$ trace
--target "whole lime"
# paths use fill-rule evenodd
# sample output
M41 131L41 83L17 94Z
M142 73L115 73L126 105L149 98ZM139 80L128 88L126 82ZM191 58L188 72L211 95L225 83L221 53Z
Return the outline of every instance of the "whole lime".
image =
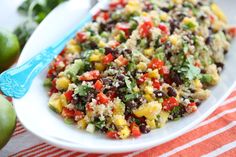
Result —
M1 95L0 96L0 150L5 146L11 137L15 129L16 123L16 115L13 107L11 103Z
M0 73L10 67L16 60L20 53L20 47L18 39L14 34L4 29L0 28Z

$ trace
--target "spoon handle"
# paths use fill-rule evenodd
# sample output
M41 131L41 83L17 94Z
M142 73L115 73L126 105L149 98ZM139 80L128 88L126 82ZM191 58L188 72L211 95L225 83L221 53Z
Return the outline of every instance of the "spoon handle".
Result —
M14 98L20 98L24 96L27 92L32 84L33 80L41 71L47 67L54 58L56 56L61 52L66 44L70 39L74 37L77 31L81 30L84 25L92 20L93 15L95 15L104 4L105 0L100 2L92 8L84 19L79 22L80 23L62 39L57 42L51 46L43 50L35 56L23 64L17 67L13 68L10 69L4 72L0 75L0 88L3 93L8 96L10 96Z

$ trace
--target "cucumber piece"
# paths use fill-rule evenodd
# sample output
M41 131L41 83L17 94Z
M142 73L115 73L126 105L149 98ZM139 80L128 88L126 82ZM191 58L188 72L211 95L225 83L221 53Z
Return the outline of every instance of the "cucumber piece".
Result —
M53 110L55 112L60 114L62 112L62 108L63 106L60 99L60 94L56 93L55 93L50 97L49 104L49 108Z

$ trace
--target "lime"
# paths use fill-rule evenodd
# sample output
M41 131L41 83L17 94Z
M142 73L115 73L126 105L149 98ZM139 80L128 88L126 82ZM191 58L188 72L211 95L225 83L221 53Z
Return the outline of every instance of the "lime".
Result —
M11 137L12 133L13 134L16 124L16 116L15 112L11 103L1 95L0 96L0 150L4 147Z
M4 29L1 29L0 27L0 73L10 67L16 60L20 53L20 49L19 42L16 36L12 33Z

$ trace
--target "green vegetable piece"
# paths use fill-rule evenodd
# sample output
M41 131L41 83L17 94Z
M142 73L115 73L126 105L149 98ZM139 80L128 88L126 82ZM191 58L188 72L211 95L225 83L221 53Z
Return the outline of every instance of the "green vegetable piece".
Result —
M210 84L211 83L213 79L212 75L208 74L203 74L201 78L201 81L204 83Z
M43 86L46 87L50 88L52 85L52 80L48 78L47 77L44 81Z
M79 94L81 96L86 96L87 94L91 89L92 88L87 85L81 85L77 87L74 92L75 94Z
M80 59L76 60L75 60L74 64L70 65L69 66L65 71L66 76L67 75L70 75L72 77L76 77L76 76L81 70L82 72L84 68L84 64L82 60Z

